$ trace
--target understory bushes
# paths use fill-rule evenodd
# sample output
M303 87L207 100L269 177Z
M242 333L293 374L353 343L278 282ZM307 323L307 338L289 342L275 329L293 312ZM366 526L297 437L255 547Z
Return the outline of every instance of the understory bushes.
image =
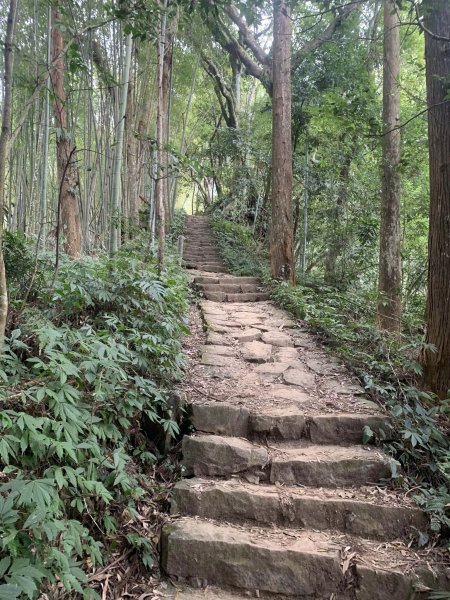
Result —
M358 378L371 398L383 406L392 417L395 430L394 441L379 440L402 464L402 474L397 473L393 483L411 490L417 503L430 515L430 529L433 541L440 536L443 540L449 538L450 528L450 401L441 402L419 387L421 369L419 357L424 345L416 317L404 322L403 335L399 338L380 332L375 325L377 297L371 290L338 290L315 280L293 286L270 278L266 255L260 243L255 240L248 228L221 220L214 220L213 225L222 255L228 267L235 274L260 276L268 286L274 301L310 325L332 351L340 356ZM430 532L415 532L418 544L425 545L430 539ZM372 432L366 431L366 437L374 437Z
M144 433L143 417L165 435L176 435L178 427L172 416L171 387L180 378L184 361L180 339L187 331L188 285L176 260L169 258L160 275L155 260L145 257L146 245L143 240L129 243L112 259L105 256L74 261L63 258L55 280L45 255L36 262L23 242L12 239L6 249L8 269L23 270L22 277L32 289L31 302L16 301L10 312L12 317L0 367L0 463L0 599L37 598L38 590L53 586L80 593L86 598L101 598L90 586L88 578L113 550L122 546L137 550L145 566L151 567L153 559L152 542L137 525L139 512L149 495L148 480L158 458L157 444Z

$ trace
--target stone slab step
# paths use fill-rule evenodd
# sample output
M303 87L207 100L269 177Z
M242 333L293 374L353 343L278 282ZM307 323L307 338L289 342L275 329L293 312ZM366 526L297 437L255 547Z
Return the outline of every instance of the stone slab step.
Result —
M259 285L261 283L258 277L245 277L247 276L239 277L211 277L195 276L194 279L194 283L201 284L238 284L236 285L245 284L255 284Z
M229 284L222 282L218 284L197 284L201 291L206 292L219 292L235 294L240 293L253 293L258 294L261 290L261 286L254 284Z
M316 444L363 444L363 426L369 426L376 434L382 430L388 439L391 428L388 418L381 415L376 415L333 413L310 416L301 412L295 405L279 408L266 408L256 411L252 411L244 407L223 402L206 402L201 404L197 403L191 405L192 423L197 430L206 433L257 439L262 437L272 440L308 440Z
M163 568L170 576L190 580L202 580L210 584L273 593L278 593L304 600L406 600L414 597L414 588L448 589L448 580L442 572L436 579L424 560L420 561L404 545L399 549L392 546L384 549L378 543L347 536L335 536L308 530L295 532L281 529L271 531L257 528L249 529L190 518L184 518L176 522L165 526L162 533ZM352 557L346 560L348 553L352 553ZM411 572L405 567L410 564Z
M183 260L195 262L198 261L202 262L206 261L208 262L211 260L221 260L220 256L216 253L208 252L210 253L197 253L197 254L185 251L183 255Z
M177 583L175 588L172 583L164 582L164 587L160 586L159 592L157 596L149 595L147 600L154 598L160 600L248 600L252 598L258 598L274 600L282 600L287 598L284 596L269 594L265 594L245 592L241 592L229 589L219 588L215 586L210 586L206 580L195 579L191 581L191 586L181 583ZM197 587L190 587L194 584Z
M303 528L323 531L327 530L340 531L353 535L374 539L389 540L400 538L408 539L413 530L425 531L428 525L424 513L414 506L400 504L394 494L384 493L374 488L363 488L359 490L305 488L268 485L256 485L235 480L217 481L195 478L179 481L173 490L171 512L185 516L198 516L203 518L234 523L247 523L258 526Z
M270 479L271 483L317 487L340 487L372 484L391 477L391 469L392 459L377 449L360 446L323 446L298 442L294 448L281 444L271 445L270 449L241 438L215 435L204 435L200 436L185 436L182 443L183 455L183 463L186 469L186 474L201 477L228 477L245 473L258 482Z
M348 447L331 445L321 446L311 444L304 447L286 448L278 452L272 457L270 473L270 479L272 483L278 482L282 484L293 485L299 484L308 486L339 487L364 485L377 483L381 480L391 478L392 474L391 464L393 463L388 456L376 449L362 446L352 446ZM396 464L399 471L401 468Z
M206 272L221 273L226 272L226 268L222 265L218 263L216 264L204 264L193 262L187 262L182 265L188 269L193 269Z
M204 291L203 296L208 300L216 302L256 302L269 300L270 294L266 292L248 293L232 293L218 292ZM207 270L202 268L201 270Z

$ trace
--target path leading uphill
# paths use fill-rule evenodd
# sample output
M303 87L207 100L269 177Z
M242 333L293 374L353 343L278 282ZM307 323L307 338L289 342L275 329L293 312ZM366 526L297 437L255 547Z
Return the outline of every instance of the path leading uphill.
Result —
M367 398L342 365L323 351L315 338L267 300L267 295L254 278L238 278L227 275L215 248L213 235L205 217L188 217L186 227L185 261L205 298L199 305L207 332L200 359L191 366L188 376L193 420L197 433L182 440L186 478L175 486L172 507L174 521L163 530L163 568L180 589L175 596L181 600L209 599L226 600L253 597L312 599L404 600L429 597L429 589L450 590L450 581L443 565L437 563L437 555L416 552L408 547L413 526L421 531L426 525L424 516L405 495L393 493L383 484L399 466L377 447L363 445L363 429L367 424L375 433L381 429L389 436L390 428L388 418Z

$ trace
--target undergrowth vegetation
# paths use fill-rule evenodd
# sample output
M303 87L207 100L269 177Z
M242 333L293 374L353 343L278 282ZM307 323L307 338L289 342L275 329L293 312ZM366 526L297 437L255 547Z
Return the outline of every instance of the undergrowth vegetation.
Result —
M424 348L419 320L416 315L408 315L403 325L403 335L399 338L380 332L375 323L377 296L372 290L337 289L311 279L298 283L295 287L270 279L267 260L261 245L254 238L249 228L223 220L215 219L213 225L221 253L229 269L235 274L261 276L268 286L274 301L311 326L333 352L339 354L360 381L371 398L384 407L391 416L395 431L393 440L375 440L385 444L387 450L399 460L402 466L402 474L396 473L394 484L411 490L417 503L430 515L430 532L417 532L417 541L421 546L437 539L448 540L450 531L450 455L449 424L450 401L440 402L416 384L422 370L417 359ZM375 438L370 430L365 432L368 439Z
M139 512L152 498L150 479L159 458L158 448L143 426L144 419L164 435L177 435L178 427L171 410L171 387L180 378L184 362L180 338L188 331L186 324L188 285L176 260L169 259L160 275L155 261L147 256L144 240L127 243L113 259L103 256L75 261L63 259L56 278L45 254L36 259L23 238L9 236L5 245L7 267L14 291L8 337L4 345L0 375L0 461L3 467L0 473L0 599L37 598L38 590L52 585L88 598L101 598L89 584L89 577L116 549L137 550L144 566L151 567L153 560L152 540L139 525ZM23 302L25 292L30 301Z

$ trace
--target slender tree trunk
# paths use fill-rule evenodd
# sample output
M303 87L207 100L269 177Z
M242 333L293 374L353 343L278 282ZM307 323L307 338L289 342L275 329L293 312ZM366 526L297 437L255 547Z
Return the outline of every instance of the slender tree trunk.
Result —
M44 115L43 134L42 147L43 145L41 172L40 199L40 222L41 244L45 249L47 241L47 199L48 177L48 152L49 140L50 118L50 88L48 79L45 90L44 109ZM49 5L48 10L47 50L47 68L50 69L51 57L51 39L52 27L51 8Z
M271 276L285 279L295 284L295 276L293 242L292 172L291 110L291 30L290 9L287 0L274 0L273 8L274 22L273 64L272 141L272 213L270 243Z
M325 262L325 270L324 279L326 284L333 286L338 283L337 264L342 252L345 247L345 241L343 233L343 219L347 196L352 158L352 154L349 153L343 160L339 175L339 185L335 206L333 207L332 214L330 232L330 242Z
M450 5L448 0L425 0L423 4L426 32L425 37L427 84L430 167L430 210L428 286L426 328L426 342L435 346L436 352L427 350L423 353L424 381L427 388L443 399L450 389L450 103L449 99L450 85L450 43L441 38L448 38L450 30Z
M58 2L52 6L52 50L53 66L51 76L53 91L55 96L54 109L56 132L57 173L59 186L60 223L62 228L65 252L70 256L76 258L80 256L81 250L81 231L79 185L79 179L75 161L75 147L68 131L65 90L64 85L64 43L63 34L60 28L61 14ZM59 230L59 222L56 229Z
M13 68L14 58L14 39L18 8L18 0L10 0L4 45L4 76L3 99L2 122L0 137L0 343L3 343L6 327L8 308L8 297L5 267L3 252L3 234L4 212L5 190L6 166L8 147L8 143L11 133Z
M172 78L173 54L174 42L178 26L178 13L166 28L163 42L164 46L162 85L163 121L163 146L161 155L164 171L164 178L162 182L165 211L166 216L165 221L166 232L169 230L172 217L171 205L169 200L170 192L169 178L170 168L170 161L168 147L170 140L170 113Z
M400 30L399 9L395 0L384 0L384 56L383 79L383 122L384 126L383 147L383 179L381 203L379 270L379 287L380 299L377 312L379 328L391 331L400 331L402 306L401 295L402 272L401 263L401 241L400 218L401 183L399 170L401 141L399 128L400 120L400 89L399 85L400 65Z
M164 168L164 154L163 149L165 142L164 131L164 107L165 107L163 86L164 74L164 59L166 35L167 15L167 0L164 0L163 11L161 17L160 30L158 38L157 93L157 120L156 133L157 143L156 158L158 167L155 188L155 199L157 210L158 222L157 226L158 250L158 261L161 268L164 258L166 215L167 199L164 194L167 189L164 184L164 179L166 175Z
M120 94L116 132L112 178L111 199L111 218L110 241L110 254L113 255L117 252L120 244L121 227L122 205L122 190L121 175L123 160L124 132L125 128L125 120L127 104L128 88L130 73L132 50L133 41L131 33L127 35L125 49L125 59L122 76L121 92Z

